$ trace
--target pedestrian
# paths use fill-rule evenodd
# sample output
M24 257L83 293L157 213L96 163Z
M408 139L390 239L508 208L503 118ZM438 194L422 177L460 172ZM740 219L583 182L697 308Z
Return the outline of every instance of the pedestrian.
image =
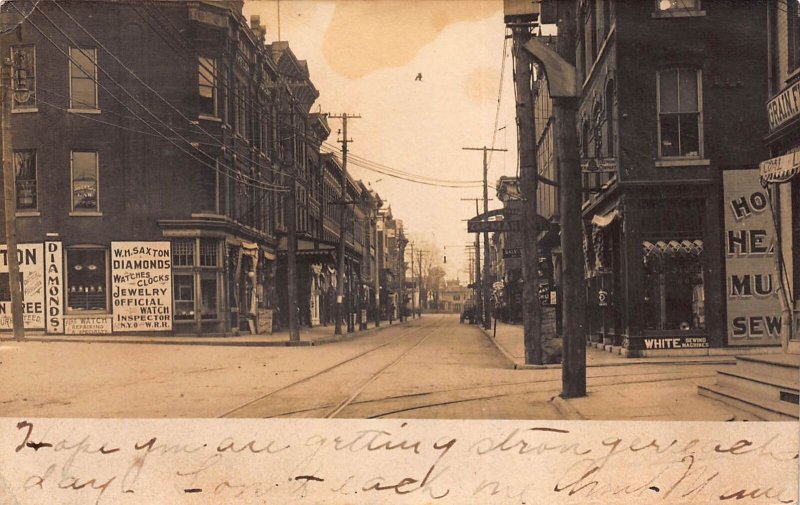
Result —
M389 312L389 324L391 325L393 322L393 318L395 310L395 305L393 304L391 304Z

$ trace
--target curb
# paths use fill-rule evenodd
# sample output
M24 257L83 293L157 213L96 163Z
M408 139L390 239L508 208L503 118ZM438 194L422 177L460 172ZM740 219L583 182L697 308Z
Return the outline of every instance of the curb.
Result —
M239 336L223 337L227 340L213 340L203 341L203 337L199 337L195 340L187 341L178 341L167 338L162 338L155 340L134 340L123 337L117 338L111 337L91 339L79 337L72 338L60 337L46 337L36 336L26 337L22 342L57 343L121 344L158 345L240 347L309 347L329 344L352 339L380 329L389 328L395 324L369 328L355 332L350 332L337 336L324 337L317 340L302 340L298 342L292 342L287 340L275 341L239 340ZM12 337L1 337L0 343L8 342L21 342ZM408 323L396 323L404 325Z
M513 369L517 369L520 367L517 363L507 350L501 345L497 341L482 325L478 325L481 331L494 346L503 356L507 360L509 364L509 368Z
M562 417L567 420L586 420L586 418L572 405L566 400L560 396L557 395L550 399L550 402Z

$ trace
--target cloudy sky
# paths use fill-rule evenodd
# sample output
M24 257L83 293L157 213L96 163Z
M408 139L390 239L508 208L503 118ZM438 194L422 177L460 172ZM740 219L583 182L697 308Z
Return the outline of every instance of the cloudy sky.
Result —
M361 1L251 0L245 2L245 16L260 15L270 41L278 39L278 14L280 10L280 39L288 41L297 58L307 60L312 79L321 94L317 105L323 112L357 114L363 116L348 123L351 154L407 172L447 180L480 180L482 176L482 152L464 151L462 147L491 146L504 50L503 0L400 0ZM409 233L437 243L440 250L447 249L449 275L467 279L465 244L474 239L466 233L465 219L474 215L474 204L459 199L482 196L480 187L462 189L433 187L400 180L350 165L350 172L376 189L391 205L395 217L402 219ZM516 138L510 46L508 42L496 146L510 151L492 154L489 175L490 185L501 175L516 175ZM330 120L333 131L328 141L335 144L339 120ZM422 82L414 81L417 73L423 74ZM500 204L495 199L489 208Z

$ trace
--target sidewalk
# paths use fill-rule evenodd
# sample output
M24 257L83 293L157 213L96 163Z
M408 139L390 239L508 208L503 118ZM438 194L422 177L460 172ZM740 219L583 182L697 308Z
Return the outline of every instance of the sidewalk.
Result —
M335 335L333 325L325 326L318 326L311 328L304 327L300 329L300 342L290 342L288 329L283 330L269 335L261 335L241 334L237 336L176 336L168 335L158 336L152 335L144 336L119 334L115 335L64 335L30 334L26 335L25 342L57 342L92 343L137 344L226 346L261 347L294 346L311 346L327 344L357 337L379 329L393 327L404 323L395 322L390 326L388 321L381 321L381 327L376 327L374 321L369 321L366 329ZM7 334L0 337L0 342L13 341L12 337Z
M730 364L736 363L734 356L674 356L635 358L627 358L620 355L591 346L587 346L587 367L619 366L641 364L705 364L709 363ZM561 368L561 364L541 365L530 365L525 363L523 332L523 326L504 323L497 321L496 337L492 337L495 328L483 330L515 369Z

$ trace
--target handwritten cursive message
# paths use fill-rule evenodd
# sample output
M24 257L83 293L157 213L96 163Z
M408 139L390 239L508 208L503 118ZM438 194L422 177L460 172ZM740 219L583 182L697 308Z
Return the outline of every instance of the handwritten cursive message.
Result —
M5 503L87 503L102 504L173 503L239 503L243 504L318 503L366 504L389 503L492 504L675 503L797 504L798 432L794 423L703 423L381 420L150 420L0 419L0 502Z

